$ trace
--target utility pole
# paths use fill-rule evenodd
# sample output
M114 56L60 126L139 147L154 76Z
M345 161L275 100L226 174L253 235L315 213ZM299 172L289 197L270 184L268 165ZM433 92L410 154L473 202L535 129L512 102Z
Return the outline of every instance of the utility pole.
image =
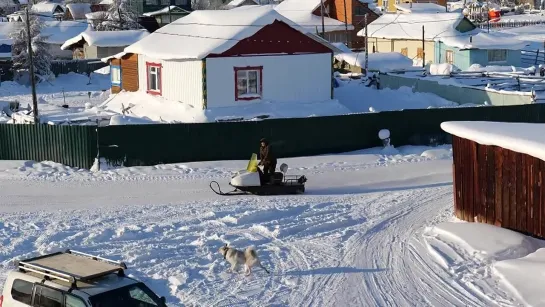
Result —
M344 4L344 18L345 26L346 44L348 48L349 42L349 37L347 21L347 15L346 0L343 0Z
M170 3L168 8L169 16L169 23L172 23L171 7Z
M365 71L367 75L368 67L368 30L367 32L368 26L368 13L366 13L364 17L365 29Z
M321 0L321 16L322 32L322 38L325 38L325 32L324 17L324 13L325 7L324 9L324 4L323 0Z
M31 84L32 92L33 113L34 123L39 125L38 110L38 106L36 92L35 74L34 69L33 53L32 46L32 41L30 27L30 20L28 6L26 9L26 23L27 41L27 45L30 65L29 70Z
M487 22L488 34L490 31L490 13L488 10L487 15Z
M423 24L422 26L422 66L424 69L425 65L425 29Z

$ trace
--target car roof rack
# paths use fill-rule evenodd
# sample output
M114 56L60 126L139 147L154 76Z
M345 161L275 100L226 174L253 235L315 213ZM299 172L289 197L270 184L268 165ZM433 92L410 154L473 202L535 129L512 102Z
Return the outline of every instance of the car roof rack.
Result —
M31 272L43 276L44 280L60 280L69 283L72 288L77 288L77 281L86 282L115 273L119 276L125 276L124 271L127 267L125 263L68 249L63 252L58 252L15 262L20 272Z

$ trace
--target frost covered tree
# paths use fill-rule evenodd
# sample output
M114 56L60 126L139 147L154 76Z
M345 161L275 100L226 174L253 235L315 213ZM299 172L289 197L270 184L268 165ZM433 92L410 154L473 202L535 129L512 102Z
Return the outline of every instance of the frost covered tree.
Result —
M97 22L95 29L98 31L114 31L129 30L142 29L138 21L138 16L135 9L134 5L128 0L113 0L107 13L106 19L99 22Z
M48 38L40 35L43 23L35 16L31 15L29 18L31 43L32 44L34 72L38 82L49 79L52 74L51 71L51 63L52 57L49 52L49 45L44 41ZM20 27L17 27L9 34L13 41L12 49L13 57L13 70L21 72L30 70L30 58L28 50L28 41L26 15L24 17Z

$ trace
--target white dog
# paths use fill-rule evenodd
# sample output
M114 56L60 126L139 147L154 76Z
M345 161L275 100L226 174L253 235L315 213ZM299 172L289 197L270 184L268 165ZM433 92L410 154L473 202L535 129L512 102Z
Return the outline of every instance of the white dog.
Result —
M231 264L230 271L233 272L238 269L238 266L244 264L245 268L246 276L251 275L251 267L256 265L263 269L269 274L270 274L266 268L262 266L255 250L253 247L249 247L243 252L227 246L226 244L220 248L219 251L227 261Z

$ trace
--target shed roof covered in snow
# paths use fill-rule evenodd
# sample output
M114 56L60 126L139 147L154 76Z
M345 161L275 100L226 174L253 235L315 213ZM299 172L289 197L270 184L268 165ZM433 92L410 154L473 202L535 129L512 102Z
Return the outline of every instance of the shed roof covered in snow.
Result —
M386 53L372 53L368 54L368 70L375 70L383 72L397 70L404 70L413 69L413 60L397 52L388 52ZM365 68L365 52L353 52L342 43L332 43L343 52L335 52L335 58L340 61L344 61L350 65Z
M523 123L489 122L475 122L462 121L458 122L443 122L440 127L445 131L453 135L484 145L498 146L513 151L530 155L545 161L545 124Z
M64 12L64 10L60 4L46 1L45 2L41 2L39 3L33 4L30 10L35 13L43 15L39 17L53 17L54 13L59 12Z
M41 36L45 37L45 41L50 44L56 44L60 45L65 43L68 39L72 38L89 29L90 25L84 23L72 21L45 21L43 27L41 31Z
M10 36L12 32L13 32L18 29L22 28L22 24L17 22L0 22L0 45L12 45L13 42Z
M528 43L517 39L512 35L507 34L487 33L482 31L474 35L465 35L449 37L447 36L440 39L440 41L446 45L464 50L465 49L496 49L521 50L530 43Z
M260 29L277 21L283 22L325 45L332 49L337 49L326 41L311 34L274 10L265 6L244 6L231 10L198 10L163 27L143 39L128 47L124 51L128 53L144 54L153 58L166 60L177 59L202 59L211 54L218 54L229 50L240 41L257 33Z
M372 38L422 40L422 26L424 26L424 36L426 40L432 41L442 37L450 37L470 33L476 29L475 25L461 14L455 13L436 13L432 14L416 13L410 14L384 14L368 25L368 36ZM364 30L358 31L358 36L364 36Z
M281 14L307 30L316 33L316 28L321 32L322 20L321 16L313 14L321 5L321 0L284 0L274 8ZM326 32L337 31L345 31L345 23L335 19L325 16L324 17L324 28ZM350 23L348 26L348 30L352 30L355 28Z
M86 43L90 46L105 47L124 47L135 43L149 35L148 30L126 30L124 31L86 31L78 35L67 40L61 47L62 50L70 49L73 45Z
M86 14L91 13L91 4L87 3L71 3L66 5L66 8L70 13L73 19L76 20L82 19L86 19Z
M408 13L446 13L446 9L445 6L443 6L433 3L398 3L400 4L395 4L396 9L401 12Z
M170 13L174 13L178 14L183 13L189 14L190 12L181 8L177 6L170 6L170 11L168 6L159 10L145 13L142 14L145 16L156 16Z
M226 6L225 4L225 8L229 9L238 7L242 5L246 0L231 0ZM251 3L257 5L259 4L258 0L251 0Z

